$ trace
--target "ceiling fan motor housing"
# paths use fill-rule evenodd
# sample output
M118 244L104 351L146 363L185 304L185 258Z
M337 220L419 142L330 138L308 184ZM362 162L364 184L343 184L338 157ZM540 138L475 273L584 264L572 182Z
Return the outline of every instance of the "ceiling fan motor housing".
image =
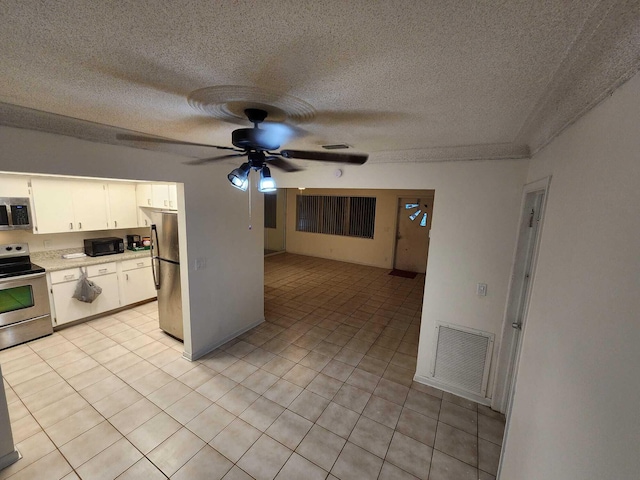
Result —
M272 141L268 138L269 135L263 130L256 128L240 128L242 129L237 129L232 132L232 142L234 146L246 150L277 150L280 146L279 144Z

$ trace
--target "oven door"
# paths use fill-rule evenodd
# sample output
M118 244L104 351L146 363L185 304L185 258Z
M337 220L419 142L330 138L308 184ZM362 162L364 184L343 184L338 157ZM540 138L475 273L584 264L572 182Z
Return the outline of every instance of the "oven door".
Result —
M45 273L37 273L0 279L0 327L2 327L33 318L49 314L50 310Z

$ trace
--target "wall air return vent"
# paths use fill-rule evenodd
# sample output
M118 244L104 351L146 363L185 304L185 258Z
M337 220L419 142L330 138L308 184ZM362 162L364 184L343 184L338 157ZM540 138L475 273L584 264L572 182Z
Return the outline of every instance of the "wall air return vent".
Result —
M477 395L486 396L489 369L495 336L492 334L449 324L439 324L436 328L434 357L432 363L431 374L435 380Z

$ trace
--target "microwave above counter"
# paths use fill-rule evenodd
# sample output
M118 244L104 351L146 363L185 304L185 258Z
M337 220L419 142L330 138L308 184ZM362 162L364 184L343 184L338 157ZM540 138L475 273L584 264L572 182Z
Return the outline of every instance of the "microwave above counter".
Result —
M124 239L117 237L101 237L103 238L84 239L84 251L87 256L94 257L113 254L124 253Z
M30 211L30 207L29 198L13 197L0 197L0 231L13 230L32 230L33 228Z

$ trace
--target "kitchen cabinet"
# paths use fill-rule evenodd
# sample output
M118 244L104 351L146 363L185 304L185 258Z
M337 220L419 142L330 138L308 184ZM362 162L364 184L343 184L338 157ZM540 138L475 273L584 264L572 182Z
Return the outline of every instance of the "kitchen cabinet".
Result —
M152 190L150 183L140 183L136 185L136 195L137 203L138 207L153 207Z
M140 207L144 207L160 209L170 209L177 210L177 186L174 184L163 184L156 183L152 184L138 184L136 188L137 205Z
M107 185L109 212L109 218L108 222L109 228L134 228L138 226L138 211L137 204L136 185L132 183L110 183Z
M138 227L150 227L152 223L151 216L150 217L151 209L145 208L138 208L138 214L137 212L138 220Z
M25 177L14 175L2 175L0 178L0 197L30 197L29 185L29 181L27 177Z
M72 181L55 178L41 178L37 177L31 179L35 222L34 233L58 233L74 231L104 230L108 227L107 216L106 186L100 182L80 181Z
M151 268L151 257L129 260L121 262L120 285L121 301L122 305L126 305L135 303L155 297L157 294L154 283Z
M51 291L53 301L54 321L54 326L63 324L118 308L120 304L116 266L115 262L85 267L89 278L102 288L102 293L91 303L82 302L72 297L74 293L81 274L80 268L62 270L50 273Z
M169 208L175 210L177 210L177 186L174 184L170 184L168 185L169 193Z
M151 270L151 257L142 257L128 260L118 261L84 267L87 271L88 278L95 282L102 289L102 293L91 303L86 303L72 298L81 274L81 269L77 267L48 273L50 285L53 324L57 326L110 311L128 305L153 298L157 296Z
M109 227L107 211L107 202L106 185L100 182L80 181L70 181L73 202L74 217L78 230L84 231L103 230Z

